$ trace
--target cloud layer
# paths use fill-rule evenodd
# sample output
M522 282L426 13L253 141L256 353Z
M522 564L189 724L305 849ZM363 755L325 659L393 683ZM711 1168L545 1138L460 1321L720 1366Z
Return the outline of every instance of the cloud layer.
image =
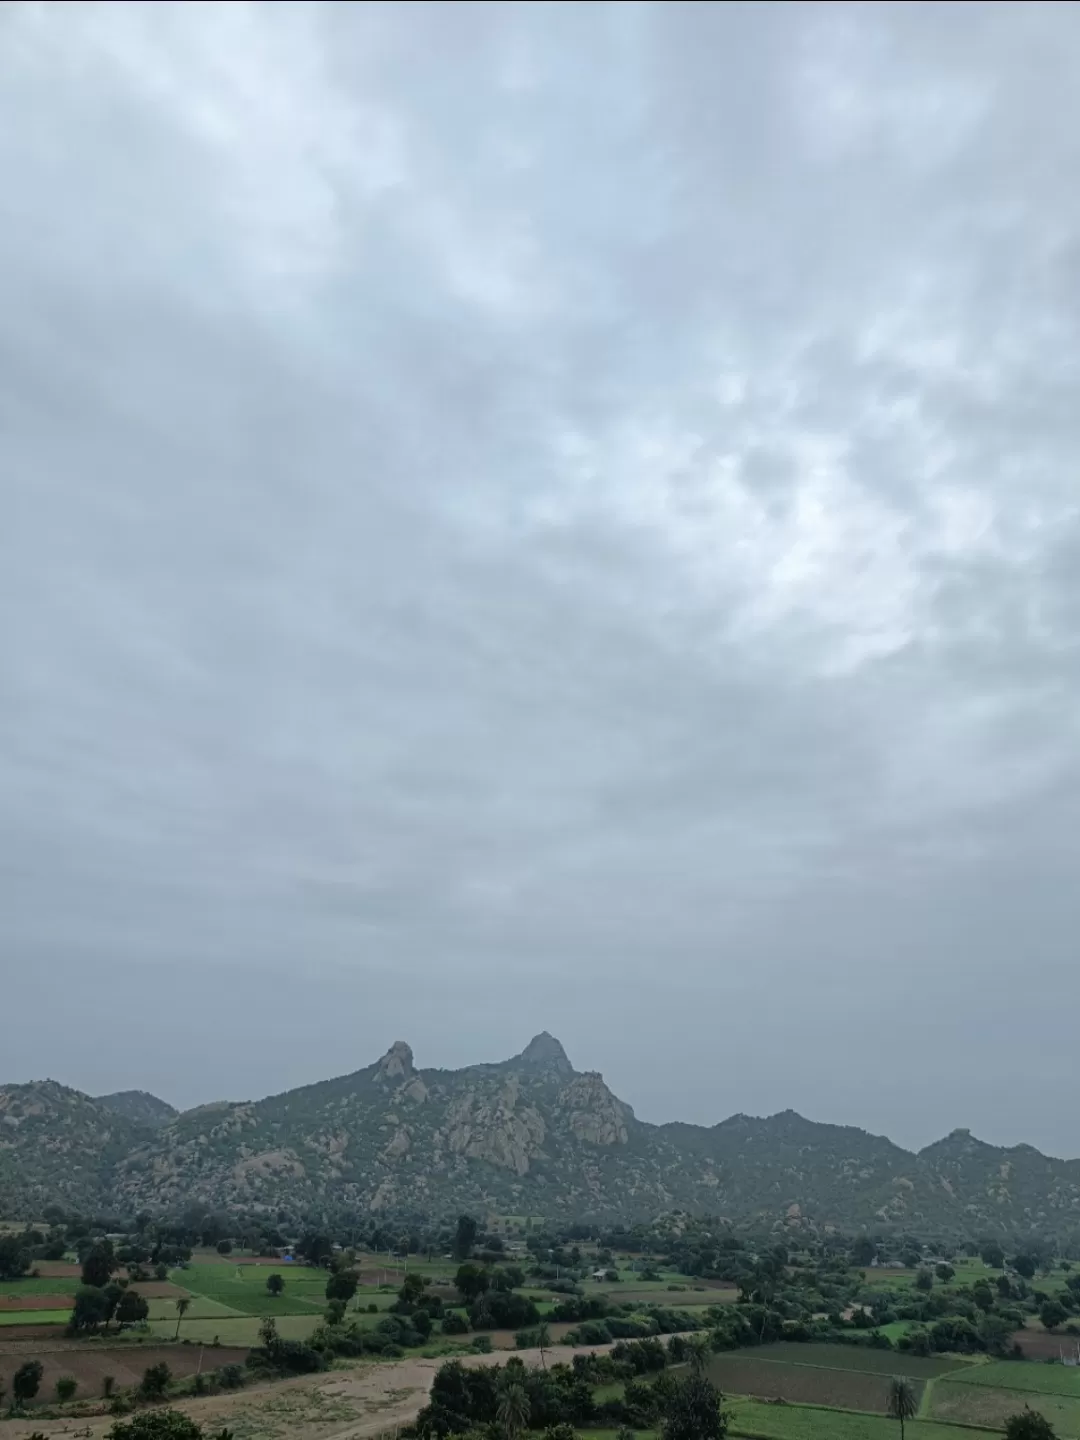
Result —
M366 1063L401 1033L424 1064L497 1058L546 1026L649 1118L701 1119L788 1106L924 1143L955 1125L1078 1155L1080 1136L1060 1098L1075 1056L1080 572L1080 234L1074 8L1052 5L10 5L0 17L0 928L9 1003L34 1019L5 1038L5 1079L50 1073L88 1090L147 1084L179 1103L263 1092Z

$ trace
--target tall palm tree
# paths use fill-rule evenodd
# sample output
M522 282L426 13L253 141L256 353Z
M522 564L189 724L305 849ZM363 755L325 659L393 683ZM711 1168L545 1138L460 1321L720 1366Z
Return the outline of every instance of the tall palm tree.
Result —
M688 1348L688 1361L691 1374L701 1377L705 1373L710 1353L707 1344L701 1341L691 1341Z
M918 1403L913 1383L905 1376L893 1376L890 1381L887 1397L886 1411L890 1417L899 1420L901 1429L901 1440L904 1440L904 1431L905 1421L916 1416Z
M520 1381L515 1380L501 1386L497 1403L496 1418L506 1440L517 1440L528 1425L530 1417L530 1406L526 1389Z
M181 1322L185 1314L191 1305L191 1298L187 1296L179 1296L175 1302L175 1308L177 1312L177 1324L174 1339L178 1338Z
M545 1348L550 1346L551 1342L551 1337L550 1328L548 1322L542 1319L536 1329L536 1335L537 1343L540 1353L541 1366L546 1370L545 1352Z

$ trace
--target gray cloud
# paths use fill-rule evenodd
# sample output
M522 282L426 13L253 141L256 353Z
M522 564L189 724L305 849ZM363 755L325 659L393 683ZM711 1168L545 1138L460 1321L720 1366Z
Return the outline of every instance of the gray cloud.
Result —
M1076 1001L1077 682L1080 201L1076 176L1075 8L1054 6L14 5L0 23L0 930L8 1003L35 1018L5 1033L5 1079L49 1073L90 1090L148 1084L179 1104L270 1091L366 1063L401 1034L425 1064L498 1057L546 1026L649 1118L701 1119L788 1106L922 1144L955 1125L1076 1155L1080 1139L1041 1097L1069 1072Z

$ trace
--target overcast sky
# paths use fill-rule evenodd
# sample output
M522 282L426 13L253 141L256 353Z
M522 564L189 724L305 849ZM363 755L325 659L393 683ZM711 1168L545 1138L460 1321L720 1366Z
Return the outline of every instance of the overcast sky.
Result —
M922 1145L963 1124L987 1139L1080 1155L1073 1091L1080 1006L1080 8L1068 5L327 5L5 5L0 31L0 1081L51 1076L89 1091L146 1087L181 1105L258 1095L365 1066L401 1037L424 1066L503 1058L546 1027L646 1118L703 1121L790 1108Z

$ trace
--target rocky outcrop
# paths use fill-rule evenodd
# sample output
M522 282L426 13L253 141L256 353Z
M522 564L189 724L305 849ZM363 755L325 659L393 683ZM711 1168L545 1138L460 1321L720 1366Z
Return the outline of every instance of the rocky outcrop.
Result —
M557 1109L572 1133L580 1141L597 1146L625 1145L629 1137L629 1123L633 1113L613 1095L598 1072L586 1072L575 1077L559 1094L556 1101Z
M410 1048L399 1040L377 1062L355 1073L252 1102L211 1104L175 1116L157 1130L133 1124L106 1104L51 1081L0 1088L0 1215L32 1219L56 1201L86 1213L181 1212L192 1204L262 1213L298 1226L318 1217L348 1225L363 1210L393 1217L540 1213L557 1221L593 1217L625 1221L680 1209L731 1218L770 1217L791 1231L893 1225L964 1235L1038 1230L1066 1236L1080 1230L1080 1162L1051 1159L1024 1145L1002 1150L959 1131L916 1155L859 1129L814 1123L789 1110L764 1119L739 1114L712 1127L644 1124L609 1090L599 1073L576 1073L558 1040L543 1032L512 1059L457 1070L416 1069Z

